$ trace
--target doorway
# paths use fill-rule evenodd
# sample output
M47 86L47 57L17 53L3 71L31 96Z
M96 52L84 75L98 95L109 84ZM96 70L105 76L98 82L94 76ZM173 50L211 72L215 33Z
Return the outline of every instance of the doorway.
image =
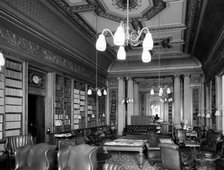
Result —
M28 94L28 133L29 133L33 136L37 143L44 142L45 138L45 107L44 96L36 95L32 94Z

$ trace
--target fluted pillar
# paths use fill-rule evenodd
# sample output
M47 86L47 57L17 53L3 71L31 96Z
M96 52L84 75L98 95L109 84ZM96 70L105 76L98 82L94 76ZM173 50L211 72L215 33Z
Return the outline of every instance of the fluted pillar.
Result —
M221 112L222 118L222 133L224 136L224 75L221 76L221 82L222 80L221 84L222 90L222 108Z
M184 75L184 113L183 118L188 121L189 124L192 125L192 121L190 120L192 120L191 105L192 101L191 103L191 98L192 94L191 96L190 80L190 75Z
M125 104L121 101L123 101L124 98L125 100L125 82L123 78L118 77L118 112L117 119L118 131L118 135L122 135L125 125L126 120L125 117L126 117Z
M216 84L215 82L216 88L216 110L215 114L216 118L216 128L217 130L221 130L222 129L221 125L222 127L221 110L222 103L222 99L221 92L222 94L221 83L221 77L216 76L215 81L216 79Z
M128 84L127 91L127 125L131 125L131 116L133 115L134 111L134 85L133 80L132 78L128 78L127 81L127 86Z
M206 126L209 127L210 127L210 99L209 90L209 86L206 86L205 89L206 95L205 93L206 97Z
M178 75L174 77L174 116L173 120L174 124L180 124L181 117L180 112L181 97L180 92L180 76Z
M205 113L206 115L205 110L205 96L204 92L205 94L204 80L204 76L202 76L201 92L201 110L200 108L201 112L201 115L200 113L201 118L200 122L203 127L205 124Z
M135 82L134 85L134 115L140 115L139 106L139 99L140 101L139 94L139 87L138 83Z

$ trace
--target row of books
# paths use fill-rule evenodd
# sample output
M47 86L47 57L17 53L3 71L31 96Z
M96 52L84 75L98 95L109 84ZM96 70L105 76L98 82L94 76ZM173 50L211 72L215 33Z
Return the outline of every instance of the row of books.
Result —
M12 113L24 112L23 111L23 107L21 106L7 105L5 107L5 112Z
M18 80L22 80L23 75L22 74L21 72L11 71L13 70L7 70L6 68L5 72L5 76L9 78L17 79Z
M21 128L21 122L20 121L18 122L6 122L6 124L5 125L7 126L5 126L6 130L11 129L17 129Z
M21 121L21 114L19 113L15 114L5 114L5 120L8 121Z
M15 61L6 60L6 68L13 69L13 70L22 71L22 64L21 63L13 62Z
M18 80L10 79L7 78L5 81L5 85L10 87L21 88L22 88L22 81Z
M23 100L22 99L22 98L8 97L6 97L5 100L5 104L10 105L22 105ZM3 102L0 98L0 106L2 102Z
M7 130L6 129L5 134L6 138L8 136L16 136L20 135L21 130L20 129L17 129L13 130Z
M14 96L18 96L22 97L23 95L23 91L24 90L20 89L6 88L5 91L5 95Z

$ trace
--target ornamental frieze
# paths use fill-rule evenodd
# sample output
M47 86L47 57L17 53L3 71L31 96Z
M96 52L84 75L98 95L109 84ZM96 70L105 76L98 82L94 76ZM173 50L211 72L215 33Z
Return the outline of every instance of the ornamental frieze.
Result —
M24 38L19 36L8 30L2 27L0 27L0 40L17 48L33 55L35 55L36 58L37 56L39 60L43 60L52 65L59 66L64 69L68 70L71 72L73 72L81 76L88 77L90 81L91 80L94 81L95 74L86 68L79 65L73 62L58 55L57 55L50 51ZM101 77L99 77L100 82L105 82L105 80Z

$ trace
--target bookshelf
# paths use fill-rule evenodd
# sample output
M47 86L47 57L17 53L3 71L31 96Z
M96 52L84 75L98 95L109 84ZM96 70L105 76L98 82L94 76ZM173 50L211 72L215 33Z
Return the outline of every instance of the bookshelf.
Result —
M114 125L113 126L116 124L116 120L117 106L117 89L110 89L109 95L110 94L109 98L110 102L110 125Z
M10 59L6 59L5 72L5 136L11 136L20 135L21 133L22 127L22 123L23 103L23 66L21 62L15 61ZM2 97L2 93L0 97Z
M4 125L4 114L0 114L0 139L1 141L4 137L3 132L4 132L4 128L3 130L4 126L3 123Z
M96 94L91 94L93 95L88 96L87 103L87 116L88 114L87 119L88 123L87 127L92 127L97 126L96 121L96 116L97 118L96 113Z
M192 91L192 100L193 104L192 102L193 106L193 116L192 114L193 118L193 125L197 125L199 123L198 120L197 116L199 111L199 88L193 88Z
M86 99L85 84L77 81L74 81L74 129L86 128L85 127L85 117Z
M99 97L98 98L99 103L98 101L99 105L99 125L106 125L106 115L105 110L106 112L105 106L106 108L105 104L106 96L103 95Z
M58 75L56 75L56 88L55 107L55 133L67 132L71 130L71 79Z

